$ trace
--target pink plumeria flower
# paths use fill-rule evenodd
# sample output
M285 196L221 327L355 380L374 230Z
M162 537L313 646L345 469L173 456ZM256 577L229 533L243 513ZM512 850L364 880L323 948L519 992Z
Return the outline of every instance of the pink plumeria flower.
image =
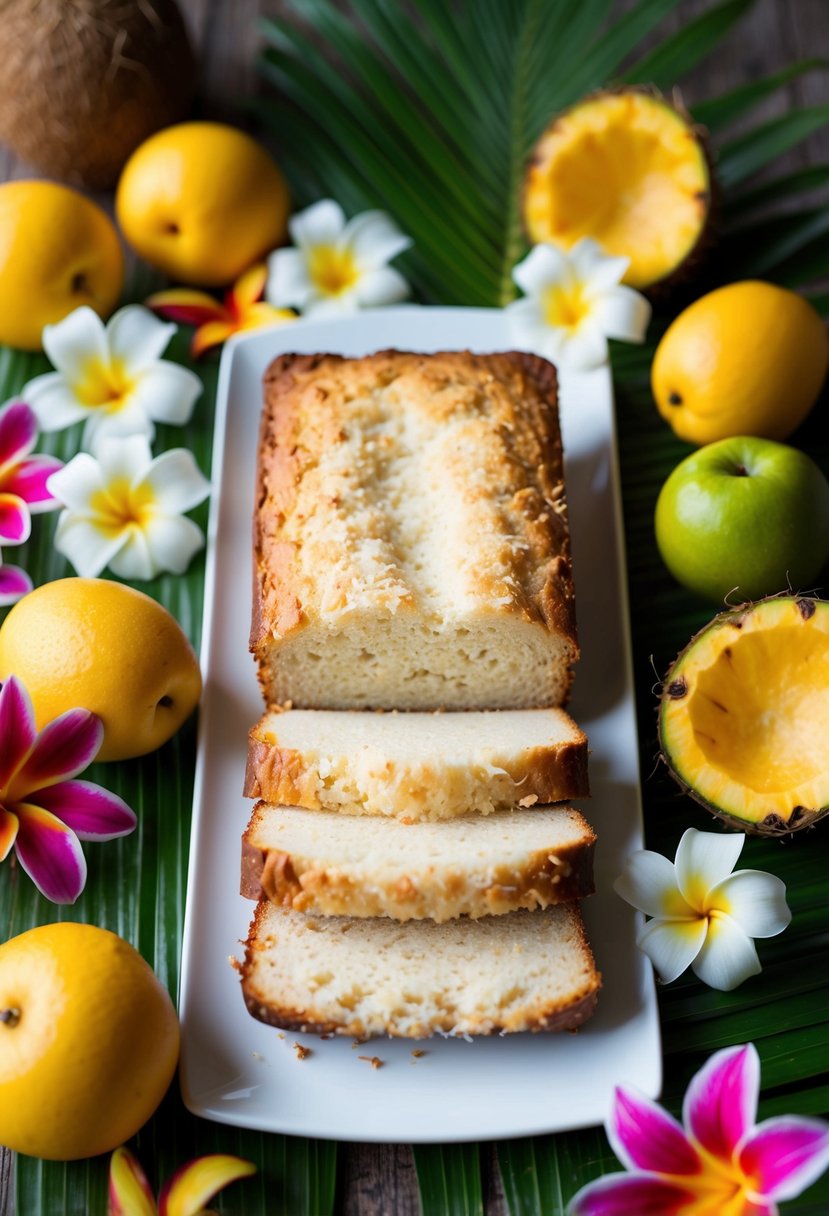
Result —
M32 704L24 685L13 675L0 688L0 862L15 848L17 860L44 896L57 904L73 904L86 884L86 864L80 840L104 841L130 833L136 825L136 816L119 797L90 782L74 780L96 756L103 740L103 725L97 715L80 708L67 711L37 732Z
M256 1167L251 1163L230 1155L216 1154L200 1157L180 1168L163 1187L156 1207L152 1190L138 1161L125 1147L119 1147L112 1155L110 1166L107 1216L209 1216L204 1205L223 1188L231 1183L256 1172Z
M629 1173L609 1175L582 1188L569 1204L568 1216L778 1216L778 1202L797 1197L829 1168L829 1122L787 1115L755 1124L760 1084L760 1063L756 1048L752 1044L724 1049L711 1057L691 1081L684 1100L682 1126L662 1108L632 1089L616 1089L614 1108L606 1128L613 1150Z
M2 556L2 551L0 551L0 607L4 607L12 604L33 589L32 581L26 572L20 567L3 563Z
M46 487L47 478L62 467L60 459L47 455L31 455L38 438L37 420L33 410L25 402L12 400L0 408L0 543L15 545L24 543L31 533L31 514L54 509L59 505Z

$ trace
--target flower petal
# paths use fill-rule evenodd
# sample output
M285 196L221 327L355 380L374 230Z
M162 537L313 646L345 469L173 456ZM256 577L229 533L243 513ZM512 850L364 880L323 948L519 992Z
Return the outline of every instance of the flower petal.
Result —
M48 488L47 484L49 477L64 467L62 460L49 455L40 454L21 460L5 478L5 487L8 492L17 495L25 501L31 514L53 510L58 504Z
M790 922L792 914L786 902L786 885L778 876L755 870L740 870L722 881L709 892L708 901L710 907L718 909L725 913L751 938L768 938L783 932Z
M112 561L129 539L128 529L124 529L115 533L102 528L91 518L72 510L65 510L59 517L54 540L55 549L65 557L81 577L97 577Z
M692 968L698 978L711 987L723 991L731 991L750 977L761 972L761 968L755 947L742 928L728 916L717 915L709 918L709 925L705 943L693 963Z
M380 210L370 210L354 216L347 224L342 235L342 241L350 246L359 266L367 270L374 270L382 268L395 257L412 246L413 242L410 237L403 233L388 213Z
M0 493L0 543L16 545L24 543L28 538L31 532L31 518L25 502L18 495L7 493Z
M131 372L135 372L150 368L159 360L177 330L176 324L163 322L146 308L139 305L129 305L114 313L105 328L111 360Z
M603 295L619 284L630 263L630 259L626 257L619 257L608 254L598 242L586 236L572 246L568 254L569 260L576 278L583 283L589 296L593 298Z
M51 362L69 385L83 381L86 377L90 362L109 365L109 354L104 323L93 309L85 305L74 310L59 322L44 326L42 338L43 347ZM20 394L38 411L29 386ZM45 425L41 419L41 428Z
M130 395L130 404L141 408L148 417L157 421L174 425L184 425L190 420L195 403L203 391L202 381L193 371L165 360L142 370Z
M205 545L204 535L199 527L184 516L159 513L146 517L142 530L125 545L111 563L112 570L121 578L151 578L162 572L184 573L195 555ZM140 569L152 573L139 573Z
M573 1197L567 1210L567 1216L685 1216L696 1216L693 1206L696 1197L694 1193L668 1180L648 1174L610 1174L585 1186Z
M84 708L75 708L65 712L50 722L41 730L29 755L18 771L13 782L14 796L19 800L30 792L76 776L92 762L100 748L103 739L104 729L100 717Z
M18 833L19 821L17 816L0 802L0 861L5 860L14 845Z
M357 300L362 307L371 307L395 304L408 298L411 292L408 282L395 268L383 267L364 271L356 282L354 290Z
M151 462L142 479L142 484L151 488L159 509L165 513L177 513L190 510L203 501L210 493L210 483L200 470L191 452L183 448L167 450Z
M679 892L675 867L672 862L661 854L648 850L637 850L628 857L623 873L614 883L614 890L626 901L649 916L678 918L694 916L694 911Z
M239 277L228 294L229 301L239 314L243 313L256 302L262 300L268 275L267 263L261 262L251 267Z
M703 1167L698 1154L678 1122L661 1107L634 1090L620 1087L615 1089L613 1110L607 1124L607 1134L616 1156L627 1169L674 1175L698 1175Z
M5 465L18 462L30 453L34 447L38 436L37 420L34 412L28 404L20 400L11 400L0 411L0 470Z
M316 318L333 317L353 314L359 310L359 306L355 291L351 289L335 296L321 295L313 295L306 303L303 309L303 316Z
M15 807L20 823L15 849L20 864L44 896L56 904L73 904L85 886L87 869L80 843L75 833L49 812L30 804L18 803Z
M242 1178L256 1173L256 1165L234 1156L223 1154L214 1154L195 1159L177 1171L163 1188L159 1197L159 1216L198 1216L212 1197L229 1184Z
M145 305L162 316L178 323L198 326L215 319L227 319L227 309L216 299L207 293L187 288L175 288L154 293L146 299Z
M545 289L556 284L569 281L569 265L566 254L556 246L549 244L540 244L533 247L525 259L513 268L512 277L515 282L527 296L537 296Z
M28 795L29 802L48 810L74 831L80 840L104 841L126 835L133 831L137 822L136 815L120 797L91 782L75 780L69 780L35 791Z
M698 911L705 910L707 892L731 873L741 853L745 840L745 834L724 832L703 832L690 827L685 831L678 845L675 861L678 885L686 900Z
M589 322L583 322L575 330L562 330L563 338L560 357L563 366L577 370L586 371L602 365L607 361L608 353L607 340L592 318Z
M214 347L223 343L236 331L237 327L234 322L223 320L216 320L202 323L194 334L191 343L191 356L197 359Z
M705 918L689 920L657 918L648 922L637 936L637 945L649 958L664 983L671 982L684 972L697 957L706 939L707 925Z
M132 486L139 483L151 465L152 455L150 444L145 435L132 435L130 436L103 436L96 441L93 455L101 469L103 487L106 493L113 482L127 482Z
M739 1165L754 1182L756 1192L764 1198L780 1201L793 1199L814 1182L829 1168L829 1123L820 1120L791 1116L785 1116L768 1120L761 1124L751 1133L739 1152Z
M683 1103L683 1121L690 1135L710 1154L721 1161L730 1162L738 1144L753 1125L756 1117L760 1083L760 1063L758 1053L752 1043L720 1050L710 1057L689 1083Z
M271 254L268 259L268 278L266 288L266 299L273 305L280 308L293 307L302 310L314 294L314 287L305 253L295 249L280 249Z
M603 333L608 337L633 343L643 343L652 313L652 307L646 298L638 292L626 286L618 286L608 291L595 301L593 305L594 316Z
M34 715L31 699L23 683L15 675L10 675L3 683L0 689L0 790L6 788L33 748L37 737Z
M24 387L27 399L36 415L39 427L43 432L53 432L61 430L87 416L88 410L77 400L71 387L62 374L53 372L36 377Z
M117 552L112 555L108 566L117 577L126 580L148 581L161 573L162 568L155 560L148 544L145 528L133 524L125 528L121 534L122 542Z
M146 1177L139 1163L132 1153L123 1146L114 1151L110 1160L107 1216L156 1216L157 1210L153 1194Z
M312 248L317 245L331 245L337 243L345 227L345 216L342 208L334 200L326 199L313 204L301 212L294 214L289 221L288 226L292 242L301 249Z
M26 572L19 567L12 565L0 563L0 608L14 603L32 590L33 586L32 580Z
M60 503L74 510L88 509L93 496L106 491L106 482L103 472L98 461L90 453L80 452L48 479L48 489Z

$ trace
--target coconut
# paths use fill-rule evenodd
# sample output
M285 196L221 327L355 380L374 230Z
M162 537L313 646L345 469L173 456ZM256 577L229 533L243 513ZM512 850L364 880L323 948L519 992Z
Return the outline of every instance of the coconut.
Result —
M149 134L186 116L195 86L195 61L182 17L174 0L5 0L1 7L5 62L0 80L0 137L22 158L50 176L93 189L113 187L128 156Z

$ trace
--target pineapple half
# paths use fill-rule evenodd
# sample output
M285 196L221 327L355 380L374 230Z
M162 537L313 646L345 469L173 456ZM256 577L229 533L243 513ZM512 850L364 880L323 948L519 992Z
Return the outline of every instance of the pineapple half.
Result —
M664 760L684 789L733 828L762 835L778 835L807 827L829 812L829 603L805 597L782 596L759 601L719 615L691 640L674 664L662 687L659 712L659 738Z
M524 225L533 243L549 242L568 249L582 237L593 237L611 254L630 258L630 264L623 281L634 288L646 288L673 277L703 247L710 220L712 185L708 154L703 136L690 117L654 91L630 88L592 95L555 117L538 141L526 174L523 198Z

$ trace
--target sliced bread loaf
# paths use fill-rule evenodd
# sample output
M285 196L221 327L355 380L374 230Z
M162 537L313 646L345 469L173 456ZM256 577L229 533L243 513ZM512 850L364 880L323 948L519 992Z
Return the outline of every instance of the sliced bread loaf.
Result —
M392 816L408 820L440 820L474 812L486 814L501 808L551 803L587 796L587 738L562 709L445 713L370 713L355 711L292 710L268 712L250 733L245 793L272 803L361 815Z
M571 901L592 893L595 836L583 816L573 808L557 807L534 811L504 811L484 818L473 816L438 824L424 823L405 825L393 819L372 820L328 812L316 813L259 802L243 837L241 891L250 898L266 897L276 904L323 916L390 917L399 920L430 918L440 922L463 915L477 917Z
M422 920L403 926L389 919L314 918L262 901L257 907L248 938L241 975L244 998L252 1016L283 1029L364 1037L379 1035L422 1038L438 1033L460 1036L510 1032L572 1029L586 1020L594 1010L600 983L577 903L558 905L541 912L516 912L505 916L455 920L441 925Z
M266 702L309 708L490 709L561 705L566 699L578 653L555 369L533 354L411 353L388 350L356 360L333 355L282 355L265 375L254 530L254 595L251 641Z

